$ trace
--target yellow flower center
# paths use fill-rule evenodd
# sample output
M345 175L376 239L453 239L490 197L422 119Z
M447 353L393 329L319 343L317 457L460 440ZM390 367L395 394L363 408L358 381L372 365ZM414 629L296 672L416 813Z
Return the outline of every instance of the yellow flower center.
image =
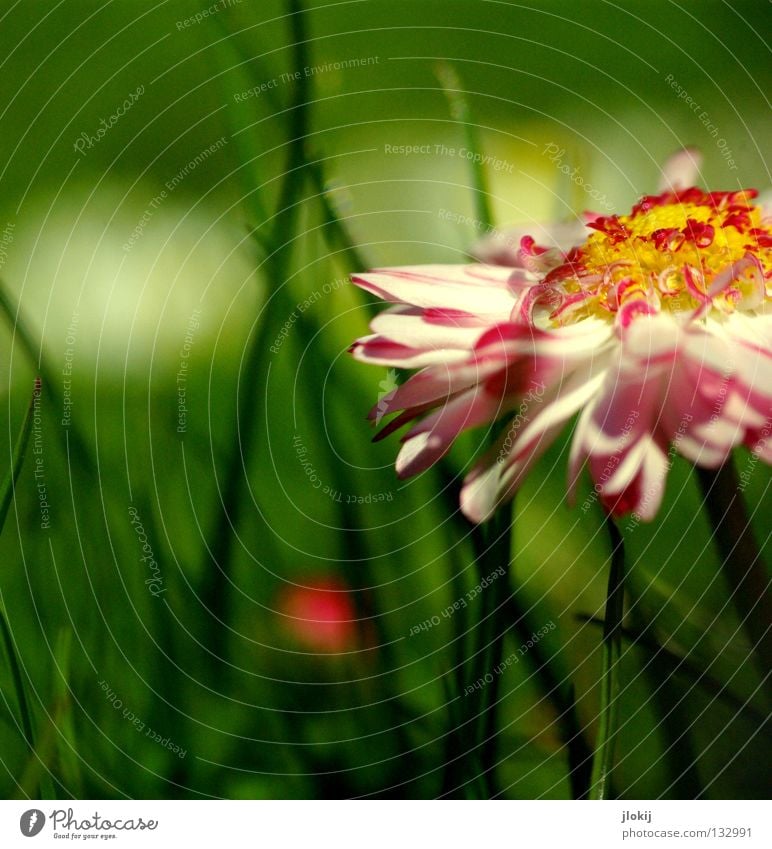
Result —
M662 309L677 312L692 312L699 309L730 312L736 309L755 309L771 297L768 281L772 273L772 226L764 220L761 208L752 204L756 191L706 193L694 188L679 192L644 197L628 215L596 218L589 226L595 230L582 245L565 254L564 263L550 271L543 282L553 295L551 320L557 324L565 324L587 316L617 314L625 323L638 312L654 313Z

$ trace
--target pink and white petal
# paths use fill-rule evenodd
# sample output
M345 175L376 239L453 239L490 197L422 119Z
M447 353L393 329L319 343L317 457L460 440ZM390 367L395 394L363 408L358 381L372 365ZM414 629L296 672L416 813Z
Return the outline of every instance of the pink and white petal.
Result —
M396 462L397 475L401 478L406 478L424 471L444 456L457 436L464 430L493 421L501 412L501 399L491 395L481 386L477 386L459 395L414 426L405 437L403 446L398 455Z
M768 440L754 444L753 449L754 453L767 464L772 465L772 441Z
M508 464L499 461L503 445L503 438L494 447L467 476L462 487L460 498L461 510L468 519L475 523L481 523L490 519L499 507L511 499L536 463L559 434L563 426L562 422L542 434L541 438L533 447L531 451L523 455L518 461Z
M621 453L632 443L636 442L642 433L650 431L656 418L661 397L661 381L658 375L653 376L643 373L634 379L614 368L610 368L590 407L591 413L583 425L583 448L586 453L610 456Z
M381 313L372 320L370 325L374 334L386 337L399 344L419 349L455 348L469 350L490 324L474 316L475 324L466 323L457 325L426 321L423 309L399 304Z
M688 372L681 364L678 364L663 376L663 399L658 408L653 428L669 443L677 434L687 430L693 420L702 420L709 417L711 413L710 405L706 403L697 386Z
M490 318L459 310L431 308L421 310L424 321L430 324L435 324L454 327L488 327L490 323Z
M727 360L726 346L723 342L710 334L700 332L697 339L693 332L685 334L678 355L671 368L663 377L663 399L657 416L656 429L667 442L720 415L724 415L724 409L732 387L732 377L723 373Z
M728 455L735 446L742 444L744 436L744 428L736 422L722 416L710 419L707 423L699 424L692 429L692 435L695 439L711 445Z
M662 173L659 183L659 191L677 191L692 187L696 184L700 171L703 159L701 152L696 147L686 147L669 156L662 167Z
M530 380L534 375L534 360L532 356L532 333L519 325L505 323L489 327L462 359L427 369L397 390L397 398L404 400L403 395L412 400L412 393L441 392L445 385L454 392L474 384L489 384L489 390L499 390L501 395L510 394L519 390L521 384L527 389Z
M622 332L622 343L623 353L632 370L637 370L641 364L669 363L674 359L684 336L682 329L670 314L659 313L655 315L639 316Z
M589 355L605 353L613 339L613 331L608 323L600 320L588 319L579 323L558 328L542 329L515 321L493 326L480 337L475 347L479 358L491 354L512 358L518 356L527 356L558 361L573 362L585 360Z
M643 434L634 442L626 447L618 454L611 457L606 456L592 457L591 462L592 475L595 483L599 485L603 493L607 495L617 495L629 489L638 476L645 459L648 448L648 442L652 440L648 434ZM598 468L602 468L604 472L598 473Z
M736 342L731 347L732 366L738 383L746 390L747 394L759 398L766 398L767 406L772 405L772 354L759 349L754 349L746 343Z
M632 468L623 463L637 444L638 450L659 429L663 431L662 441L665 445L683 420L682 404L690 405L695 390L682 379L677 359L678 344L682 334L673 319L656 317L638 320L642 327L633 329L625 335L615 361L610 363L602 383L579 417L572 443L568 467L568 489L571 502L583 462L589 457L591 473L597 482L601 476L606 483L613 473L619 476L614 487L615 493L625 489L635 474L640 461L632 460ZM677 407L664 403L665 397L671 386L676 388Z
M546 432L564 426L566 422L596 396L605 379L605 371L593 373L592 366L585 366L567 377L560 385L545 393L543 397L533 399L524 414L526 423L521 432L512 443L510 457L517 461L532 450L533 446L541 440Z
M460 505L462 513L472 522L478 524L486 521L493 516L499 504L498 499L498 493L500 477L500 467L494 460L491 464L478 466L466 477L460 493Z
M523 483L535 464L558 437L564 426L564 422L560 421L553 426L540 432L538 438L532 440L527 450L522 450L518 453L516 462L505 462L501 464L502 468L499 483L499 490L498 497L501 504L510 500Z
M612 496L614 503L612 511L616 515L633 512L643 521L652 521L660 507L664 492L669 464L667 455L653 439L646 438L639 471L626 490Z
M585 360L588 355L605 356L614 338L614 332L610 323L599 319L589 318L580 322L562 327L552 329L547 333L537 336L534 341L533 353L537 356L547 358L557 358L567 361Z
M411 266L377 269L369 273L353 275L352 280L355 284L385 300L425 308L458 310L478 315L508 317L514 304L514 298L507 284L511 273L509 269L492 265L468 264L464 265L433 265Z
M504 395L524 396L531 395L547 386L555 386L578 367L591 369L593 362L604 363L608 353L603 347L609 337L607 328L603 328L600 332L582 333L555 331L545 332L518 323L502 325L492 328L481 337L475 348L475 361L482 370L491 363L501 364L498 373L489 378L489 390Z
M678 452L693 464L708 468L717 468L725 461L729 453L725 446L716 445L701 439L690 433L685 433L673 442Z
M772 435L772 418L765 423L764 428L748 433L745 444L752 452L756 456L764 462L768 464L772 464Z
M703 332L693 327L686 336L682 362L686 382L693 387L693 418L696 425L720 418L741 428L755 426L772 412L772 355L754 337L753 321L737 321L731 317L722 324L712 321L708 323L709 331ZM699 433L697 439L705 437L705 433ZM746 336L739 337L743 329Z
M448 348L432 350L422 350L399 344L385 337L375 334L358 339L349 350L355 359L361 362L383 366L406 368L421 368L432 365L441 364L447 365L456 362L460 362L468 358L468 352L460 349L452 349Z
M413 421L420 416L436 407L435 403L427 403L427 404L410 407L406 409L398 416L393 419L385 426L373 437L372 441L377 442L381 441L388 436L408 423ZM377 411L377 404L368 416L370 419L375 418L377 422L377 416L372 416L373 411Z
M762 428L772 414L772 410L769 399L752 393L737 385L730 394L721 414L728 420L734 422L745 430L752 431Z
M526 423L519 436L513 436L513 426L521 419L515 419L510 427L503 432L495 447L477 466L465 480L461 496L462 511L471 520L477 522L484 521L492 515L498 505L508 500L520 486L532 467L559 434L567 421L597 390L603 379L603 374L593 375L590 366L586 365L584 369L577 371L561 384L547 389L542 397L535 397L519 415Z
M738 385L738 390L754 408L767 415L772 407L772 316L756 316L752 318L733 314L726 323L727 337Z
M687 330L680 338L680 350L687 359L700 372L710 371L713 375L713 379L726 379L733 371L733 347L722 327L712 320L703 325L695 323L690 325Z
M589 441L589 431L592 427L593 405L589 404L582 411L578 418L571 443L567 468L567 499L569 506L573 506L575 502L576 490L581 471L587 457L587 451L585 447Z
M401 409L429 403L439 403L443 400L487 379L491 374L502 369L504 363L492 362L480 364L473 360L447 365L434 365L414 375L381 400L375 407L382 416Z

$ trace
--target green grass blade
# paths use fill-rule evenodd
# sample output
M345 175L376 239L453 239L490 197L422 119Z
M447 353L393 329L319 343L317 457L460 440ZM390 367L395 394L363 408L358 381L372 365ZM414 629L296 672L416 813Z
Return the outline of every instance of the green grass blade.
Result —
M287 313L283 308L289 298L286 283L294 243L286 235L294 233L301 202L305 168L305 140L309 131L310 82L304 75L296 83L289 117L287 162L270 233L273 250L264 262L269 279L275 282L276 290L266 308L267 313L251 338L245 357L245 373L254 377L254 388L246 393L237 410L237 428L230 456L226 462L225 478L211 546L205 550L203 573L208 576L202 591L203 604L212 613L210 647L214 658L224 657L227 637L227 610L229 605L235 534L242 510L244 477L255 445L257 413L270 366L267 341L275 337ZM287 17L290 24L294 66L300 68L308 66L304 11L299 0L289 0ZM218 660L215 667L219 675L222 671L222 665Z
M10 467L4 478L0 492L0 533L2 533L15 493L16 486L21 472L29 443L36 405L39 401L41 390L41 378L36 378L31 400L14 447ZM0 630L16 697L22 732L30 751L35 752L35 733L23 676L14 638L7 620L4 602L0 596Z
M55 715L61 709L60 717L56 724L59 736L56 752L56 758L59 766L61 781L74 798L83 798L83 785L80 762L77 756L78 747L72 713L72 641L73 633L70 628L60 628L55 645L55 670L52 690L54 695Z
M481 154L481 148L476 125L472 119L470 109L462 87L461 81L456 71L450 64L443 62L436 66L435 73L444 91L449 104L452 118L463 128L467 150ZM493 215L490 207L488 186L481 156L469 159L473 187L475 192L475 209L480 228L491 228L493 224Z
M36 345L34 334L29 327L21 311L20 305L16 303L5 285L4 281L0 280L0 311L5 316L13 335L14 340L18 340L21 347L30 360L55 408L62 409L63 397L57 387L57 382L53 380L53 372L50 367L40 345ZM66 428L57 427L55 430L61 440L66 454L71 450L78 460L78 464L87 476L96 476L96 466L87 448L87 444L75 420Z
M36 378L31 401L26 414L13 451L10 467L4 478L0 492L0 534L5 523L15 491L15 486L18 480L26 453L32 428L35 406L39 401L41 393L41 383L40 378Z

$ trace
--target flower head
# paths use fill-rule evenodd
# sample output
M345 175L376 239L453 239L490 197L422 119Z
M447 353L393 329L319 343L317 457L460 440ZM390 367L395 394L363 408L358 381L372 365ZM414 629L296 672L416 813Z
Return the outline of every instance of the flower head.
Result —
M423 266L385 269L354 276L354 283L396 305L372 321L373 335L357 340L351 351L362 362L420 370L381 403L378 414L400 412L379 434L379 438L412 421L397 459L397 472L402 478L418 473L441 458L461 431L511 416L498 441L466 477L461 496L462 511L473 521L484 521L515 492L529 470L571 417L579 413L572 441L568 480L570 495L585 462L605 507L618 515L633 511L644 520L653 518L661 501L672 449L702 466L720 466L735 445L744 443L766 462L772 462L772 318L769 281L772 270L772 225L753 190L709 192L690 186L697 166L696 153L684 150L666 165L663 191L642 198L627 215L587 215L573 246L565 243L571 228L561 227L547 246L523 234L518 251L501 252L501 238L479 245L477 255L509 265Z

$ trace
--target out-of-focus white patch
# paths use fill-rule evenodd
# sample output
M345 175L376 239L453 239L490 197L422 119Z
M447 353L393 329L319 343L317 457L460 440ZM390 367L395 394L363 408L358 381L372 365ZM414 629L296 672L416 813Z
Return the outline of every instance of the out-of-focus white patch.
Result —
M58 371L68 350L75 364L98 357L100 369L147 371L149 360L177 360L184 345L207 345L227 327L226 339L236 332L246 332L258 311L259 298L254 279L254 261L238 214L215 221L217 213L181 195L167 197L154 208L149 207L158 187L133 188L129 202L121 185L104 187L93 198L72 190L49 207L49 200L28 198L17 221L3 272L4 283L21 303L23 313L38 338L43 338L45 350L53 368ZM10 333L5 332L1 344L7 348Z

